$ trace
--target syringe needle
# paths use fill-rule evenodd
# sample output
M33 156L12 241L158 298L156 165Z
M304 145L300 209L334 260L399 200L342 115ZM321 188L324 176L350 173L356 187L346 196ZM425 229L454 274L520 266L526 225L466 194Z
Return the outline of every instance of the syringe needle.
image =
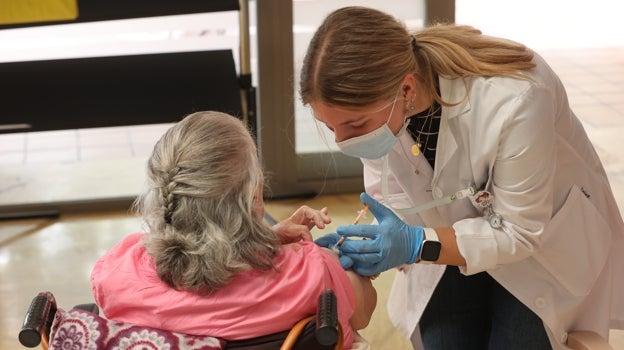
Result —
M369 205L367 204L366 204L363 209L359 211L359 213L355 219L353 223L353 225L357 225L361 219L365 216L369 209ZM339 240L331 249L337 252L339 247L343 244L346 239L346 236L342 236Z

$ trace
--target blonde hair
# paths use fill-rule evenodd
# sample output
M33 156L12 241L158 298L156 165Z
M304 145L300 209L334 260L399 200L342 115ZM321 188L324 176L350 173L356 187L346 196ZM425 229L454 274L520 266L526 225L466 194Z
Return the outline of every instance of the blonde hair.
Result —
M452 79L474 76L505 76L528 79L524 71L534 67L532 51L521 44L509 40L485 36L478 30L472 27L447 24L434 25L410 34L403 24L390 15L374 9L355 6L338 9L327 16L312 38L303 62L300 83L300 95L304 105L318 100L331 105L361 107L383 99L391 99L399 88L405 76L411 72L421 82L424 89L423 93L444 105L454 104L459 101L443 101L437 91L437 76Z
M227 114L216 112L198 112L188 116L169 129L156 144L147 165L148 190L135 201L135 207L148 226L149 232L144 244L154 260L158 276L173 288L207 294L228 283L235 274L252 268L267 269L275 268L272 262L279 245L279 240L275 233L253 212L254 198L263 182L262 173L254 141L241 121Z

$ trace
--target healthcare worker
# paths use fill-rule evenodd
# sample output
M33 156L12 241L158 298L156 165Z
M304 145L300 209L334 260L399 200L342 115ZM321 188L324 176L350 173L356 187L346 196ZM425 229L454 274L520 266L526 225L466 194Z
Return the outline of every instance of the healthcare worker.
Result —
M341 236L359 236L369 239L347 239L340 247L343 265L352 265L359 274L372 275L399 266L388 303L389 316L396 327L410 337L416 349L494 349L513 350L566 349L567 333L573 330L591 330L608 339L609 328L624 328L624 225L601 162L578 119L571 110L562 82L539 55L516 42L486 36L469 26L437 25L409 34L402 23L381 11L360 7L346 7L329 14L311 40L301 71L300 92L303 103L311 107L316 118L334 132L337 145L346 155L362 158L366 193L360 197L375 216L379 225L348 225L316 240L320 245L333 246Z

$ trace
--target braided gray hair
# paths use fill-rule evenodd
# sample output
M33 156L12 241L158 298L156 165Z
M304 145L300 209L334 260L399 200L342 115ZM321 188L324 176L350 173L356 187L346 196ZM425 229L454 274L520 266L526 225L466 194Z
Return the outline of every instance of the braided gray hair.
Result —
M169 171L165 174L163 187L161 188L162 194L162 198L164 210L164 220L166 224L171 224L172 217L174 209L174 195L173 193L177 184L174 179L177 174L181 169L178 167L174 167Z
M142 216L148 228L149 233L144 244L154 260L159 277L166 283L177 289L208 293L228 283L234 274L253 268L266 269L274 268L272 261L279 246L279 239L263 219L254 213L254 201L263 185L263 176L253 138L240 120L227 114L216 112L198 112L188 116L168 130L156 144L147 165L148 189L135 201L135 208Z

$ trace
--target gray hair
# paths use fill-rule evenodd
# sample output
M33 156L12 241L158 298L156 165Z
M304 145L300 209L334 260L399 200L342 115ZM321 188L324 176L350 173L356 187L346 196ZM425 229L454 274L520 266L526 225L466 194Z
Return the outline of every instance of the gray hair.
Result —
M275 268L272 261L279 246L279 239L267 224L253 212L254 199L263 184L263 176L254 141L249 132L240 120L227 114L209 111L193 113L169 129L156 144L147 165L148 190L135 201L135 207L142 216L148 228L148 236L144 243L149 254L153 257L159 277L173 288L207 294L227 284L235 274L252 268L267 269Z

